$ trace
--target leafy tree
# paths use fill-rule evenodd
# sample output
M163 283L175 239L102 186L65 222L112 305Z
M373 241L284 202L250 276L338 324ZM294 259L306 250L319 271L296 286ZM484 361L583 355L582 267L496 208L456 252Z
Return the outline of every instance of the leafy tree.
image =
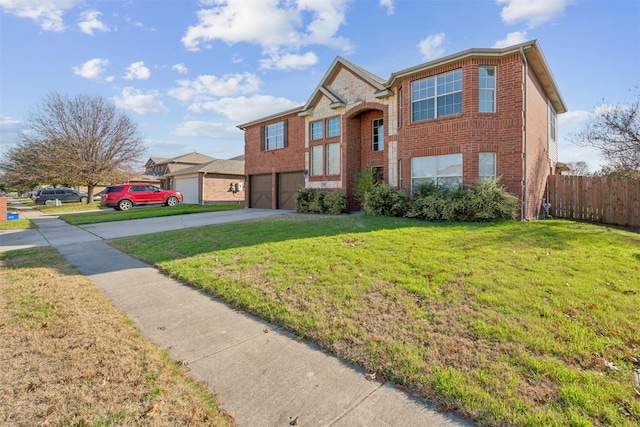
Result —
M146 150L143 140L137 134L137 125L125 115L118 112L113 104L106 102L103 98L81 95L71 98L53 92L48 95L43 102L31 115L25 130L21 135L21 142L15 147L9 150L0 162L0 166L5 172L7 179L12 182L30 183L33 187L38 184L57 184L75 185L82 184L88 187L88 203L92 201L94 187L99 183L117 180L127 171L133 170Z
M604 105L597 109L593 117L586 125L584 129L572 138L577 145L597 148L605 158L611 168L625 170L640 170L640 84L636 89L635 100L628 105Z

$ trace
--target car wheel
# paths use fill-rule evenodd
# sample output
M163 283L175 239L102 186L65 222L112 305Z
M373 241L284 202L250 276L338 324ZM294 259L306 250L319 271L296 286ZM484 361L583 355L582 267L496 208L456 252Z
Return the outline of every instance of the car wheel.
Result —
M177 197L173 196L170 196L166 201L166 205L169 206L175 206L177 205L179 201L178 201Z
M80 200L81 203L87 203L87 197L81 197Z
M132 208L133 206L132 202L129 200L124 199L124 200L119 201L117 207L120 210L128 210Z

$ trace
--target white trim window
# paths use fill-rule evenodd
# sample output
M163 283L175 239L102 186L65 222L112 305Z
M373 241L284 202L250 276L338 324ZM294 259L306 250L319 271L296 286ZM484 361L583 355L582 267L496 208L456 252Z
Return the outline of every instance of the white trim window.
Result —
M336 117L328 119L327 118L326 125L326 133L327 138L335 137L340 136L340 117Z
M311 140L316 140L321 139L324 137L323 130L323 122L321 121L315 121L317 122L312 122L310 126L310 132Z
M323 176L323 150L324 146L322 145L311 146L311 167L310 176Z
M326 175L340 175L340 143L332 143L326 145Z
M479 152L479 179L482 180L491 179L496 177L496 153L492 152Z
M285 131L286 125L284 121L283 121L268 125L264 127L264 138L263 138L265 150L272 150L286 147L286 135Z
M380 151L384 150L384 128L383 119L374 119L372 122L372 151Z
M492 66L480 66L478 70L479 90L479 112L485 112L492 113L496 112L495 94L496 90L496 67Z
M462 154L452 154L448 155L416 157L411 159L411 184L413 189L423 184L431 183L446 188L458 187L462 185L462 173L463 169L462 160Z
M411 97L412 119L413 122L458 114L462 114L462 70L459 69L440 74L436 76L425 78L411 82Z

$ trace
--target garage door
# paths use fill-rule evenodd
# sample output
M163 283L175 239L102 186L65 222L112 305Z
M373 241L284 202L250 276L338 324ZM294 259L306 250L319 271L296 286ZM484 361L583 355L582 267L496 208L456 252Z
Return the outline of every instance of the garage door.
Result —
M252 175L250 178L250 207L253 208L272 209L272 176L270 175Z
M282 209L295 210L295 194L300 187L304 187L305 182L303 172L295 172L291 173L282 173L278 175L278 208Z
M183 196L183 203L188 204L199 204L199 192L198 179L197 175L193 176L175 177L175 189L181 192Z

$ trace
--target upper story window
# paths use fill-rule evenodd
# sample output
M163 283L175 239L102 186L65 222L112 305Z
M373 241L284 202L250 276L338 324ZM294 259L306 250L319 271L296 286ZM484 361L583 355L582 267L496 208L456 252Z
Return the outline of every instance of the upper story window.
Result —
M478 70L479 74L479 112L496 112L495 103L496 79L496 69L492 66L480 66Z
M383 119L374 119L372 122L372 151L380 151L384 150L384 130Z
M327 138L339 136L340 134L340 119L339 117L335 117L327 120L326 123L327 123L326 128Z
M462 113L462 70L458 69L449 72L411 82L411 95L412 121L418 121L458 114Z
M311 122L311 140L315 140L324 138L323 126L323 122L321 121Z
M287 147L287 120L261 127L261 150L272 150Z

